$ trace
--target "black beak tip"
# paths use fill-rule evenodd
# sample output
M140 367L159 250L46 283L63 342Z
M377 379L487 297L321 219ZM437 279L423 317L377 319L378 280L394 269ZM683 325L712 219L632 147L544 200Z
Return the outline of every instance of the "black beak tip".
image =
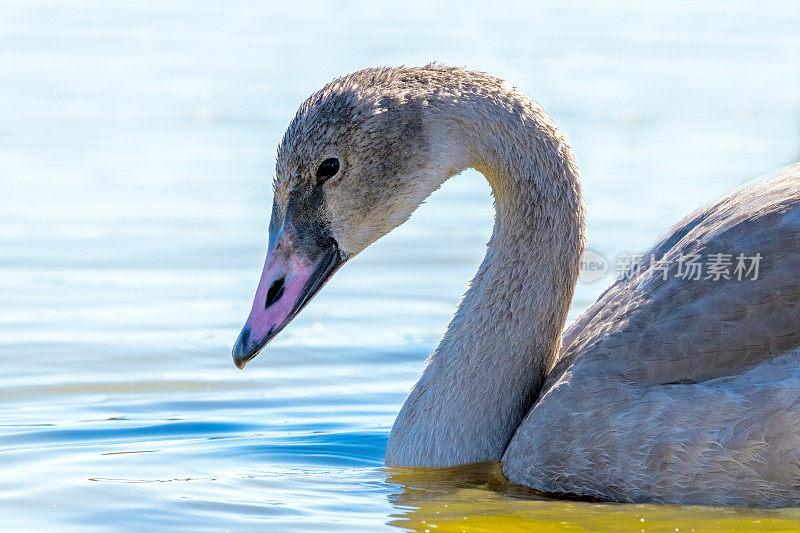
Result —
M235 366L240 370L244 368L247 363L258 355L263 348L274 336L275 328L271 328L264 338L254 342L251 337L251 327L245 326L242 330L232 350L232 355Z
M250 344L251 329L246 326L242 330L232 350L232 355L235 366L240 370L244 368L247 362L255 356L255 353L251 353Z
M238 357L235 353L233 356L234 364L239 370L244 370L245 366L249 359L245 358Z

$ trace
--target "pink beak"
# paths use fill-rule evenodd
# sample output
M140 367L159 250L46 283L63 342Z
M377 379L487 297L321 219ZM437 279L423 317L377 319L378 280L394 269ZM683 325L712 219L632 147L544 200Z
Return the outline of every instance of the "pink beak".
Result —
M275 246L270 246L249 316L237 340L232 352L235 365L241 369L260 352L267 343L274 337L294 318L344 262L335 240L329 239L325 244L300 242L285 230L278 238Z

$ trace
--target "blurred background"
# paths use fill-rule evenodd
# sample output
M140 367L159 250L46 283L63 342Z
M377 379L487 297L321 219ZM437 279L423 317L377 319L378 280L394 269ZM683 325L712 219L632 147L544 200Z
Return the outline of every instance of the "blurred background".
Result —
M509 3L405 2L105 1L0 0L0 509L4 529L46 525L52 530L128 527L243 529L264 525L284 530L342 530L484 528L494 525L600 529L627 526L731 528L782 527L800 517L797 511L731 512L537 501L511 490L491 471L407 478L381 469L389 428L483 255L493 219L489 187L472 170L447 183L403 226L348 264L310 305L243 373L233 367L229 351L247 314L265 254L275 148L299 103L331 79L363 67L440 62L486 71L508 80L543 105L567 134L579 159L588 211L588 247L611 260L621 251L642 251L686 213L746 181L800 158L800 3L788 1L566 1ZM582 311L612 281L613 269L600 281L579 284L571 317Z

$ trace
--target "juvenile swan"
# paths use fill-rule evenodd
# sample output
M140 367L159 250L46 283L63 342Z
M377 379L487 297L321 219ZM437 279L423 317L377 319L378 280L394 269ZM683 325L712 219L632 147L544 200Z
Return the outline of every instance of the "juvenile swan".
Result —
M577 165L564 137L538 105L500 79L459 68L428 66L363 70L331 82L301 105L278 149L267 257L250 315L232 352L240 369L302 309L344 262L405 221L420 203L450 177L469 167L479 170L490 183L496 206L495 224L486 255L441 342L394 423L386 454L386 465L440 467L488 460L501 461L507 479L542 491L619 501L744 506L800 505L800 164L737 190L688 216L643 256L648 259L612 286L562 334L578 273L584 240L584 213ZM686 274L690 262L730 263L727 276Z

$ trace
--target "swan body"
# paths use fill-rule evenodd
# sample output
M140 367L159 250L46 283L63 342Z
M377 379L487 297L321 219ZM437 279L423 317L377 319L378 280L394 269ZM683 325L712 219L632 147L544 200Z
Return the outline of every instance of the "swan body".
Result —
M674 266L666 280L647 265L611 286L564 334L561 358L548 377L541 396L517 430L503 457L504 472L511 480L549 492L583 494L614 501L691 503L726 506L791 506L800 503L800 249L800 163L741 188L682 220L644 256L667 257ZM675 276L678 256L699 253L735 253L742 250L763 255L758 280L683 280Z
M662 260L629 270L565 331L564 324L577 279L584 240L584 211L577 166L565 138L539 106L498 78L457 68L432 65L364 70L333 81L304 103L289 126L278 151L268 254L251 312L232 353L241 368L298 313L342 264L403 222L446 178L472 167L488 178L496 204L495 224L486 255L445 334L393 425L386 455L386 465L440 467L489 460L501 461L509 480L547 492L619 501L746 506L800 505L800 164L745 186L687 217L643 256ZM745 279L688 279L678 276L682 258L696 254L760 255L759 274Z

